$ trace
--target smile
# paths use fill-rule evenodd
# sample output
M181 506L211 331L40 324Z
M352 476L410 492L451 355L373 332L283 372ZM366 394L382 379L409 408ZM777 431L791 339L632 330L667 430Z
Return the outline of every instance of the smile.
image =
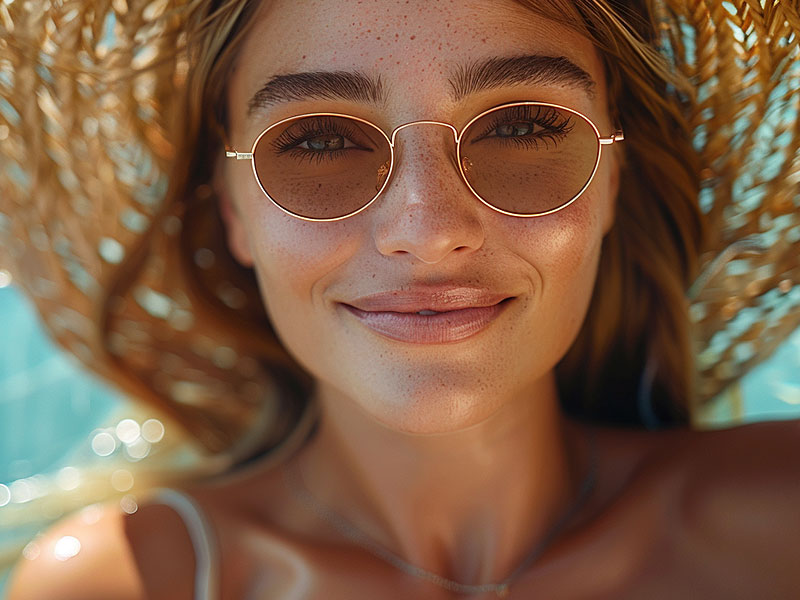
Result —
M364 325L376 333L397 341L419 344L439 344L457 342L471 337L486 329L505 309L513 298L506 296L489 295L480 290L458 289L435 294L425 293L408 293L392 292L365 297L351 303L341 304Z

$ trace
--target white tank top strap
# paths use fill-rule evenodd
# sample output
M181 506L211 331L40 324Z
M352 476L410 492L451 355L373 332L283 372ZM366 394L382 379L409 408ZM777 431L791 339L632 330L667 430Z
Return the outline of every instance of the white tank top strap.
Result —
M219 564L218 546L216 536L208 519L197 502L187 494L173 489L165 488L157 488L149 499L147 503L164 504L170 506L181 516L188 530L195 551L196 563L196 569L194 583L194 600L216 600L220 597L218 568Z

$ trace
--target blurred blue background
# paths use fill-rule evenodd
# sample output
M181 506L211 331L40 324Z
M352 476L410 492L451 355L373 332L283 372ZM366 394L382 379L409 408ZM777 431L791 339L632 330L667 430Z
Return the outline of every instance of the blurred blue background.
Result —
M0 419L0 483L5 483L53 468L78 440L83 440L92 429L103 420L119 399L112 390L84 372L76 359L58 349L40 328L37 314L21 293L11 285L0 288Z
M19 290L9 285L9 279L5 271L0 271L0 511L11 508L13 483L37 474L50 472L65 466L72 456L76 447L85 442L91 431L106 419L121 400L111 389L83 371L76 359L57 348L41 329L37 314ZM33 533L30 527L16 527L0 525L0 547L11 546L20 538ZM0 598L3 598L7 575L0 559Z

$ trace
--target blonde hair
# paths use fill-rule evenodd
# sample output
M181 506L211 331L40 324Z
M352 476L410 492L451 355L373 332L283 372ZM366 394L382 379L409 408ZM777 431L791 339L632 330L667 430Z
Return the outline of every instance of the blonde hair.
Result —
M517 0L534 13L569 26L592 41L600 51L606 69L612 122L622 124L626 138L615 224L604 241L598 277L592 303L578 338L556 369L564 411L579 419L641 425L643 408L650 414L644 424L685 423L693 389L694 376L685 293L695 274L704 232L698 206L699 170L684 107L692 101L693 87L675 71L657 47L657 19L651 1L555 0L545 3ZM180 187L188 193L205 187L224 140L225 117L224 88L259 2L248 0L209 2L191 21L188 33L190 61L183 151L194 153ZM293 363L273 334L271 358L284 366ZM197 284L196 294L213 298L213 291L205 289L199 272L189 279ZM252 316L259 321L259 336L270 330L265 314ZM259 296L253 273L239 273L249 280L249 293ZM192 227L185 227L186 253L191 252ZM195 148L214 148L209 154L195 152ZM241 322L240 314L227 315L232 321ZM650 401L647 407L637 406L637 399ZM191 261L186 261L187 269L197 271ZM227 263L236 270L235 262L230 256ZM217 310L232 312L217 303ZM299 367L292 372L302 379Z

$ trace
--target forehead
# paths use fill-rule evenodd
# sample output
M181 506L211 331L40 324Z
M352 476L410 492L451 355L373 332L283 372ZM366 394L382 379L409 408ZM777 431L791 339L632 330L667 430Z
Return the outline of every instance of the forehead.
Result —
M489 59L527 55L565 57L590 74L597 84L597 101L605 103L603 72L599 56L591 42L569 29L540 17L513 0L410 0L405 2L390 0L276 0L262 5L244 43L237 67L229 86L229 100L233 117L246 111L249 99L269 77L291 73L326 71L351 71L379 77L386 86L388 103L407 103L412 97L420 110L430 107L442 108L450 88L449 77L461 67Z

